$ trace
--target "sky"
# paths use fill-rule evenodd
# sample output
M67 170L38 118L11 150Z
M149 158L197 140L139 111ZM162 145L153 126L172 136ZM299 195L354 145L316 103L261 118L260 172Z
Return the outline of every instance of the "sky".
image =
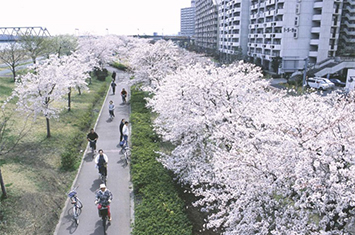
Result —
M151 35L155 32L161 35L176 35L180 30L180 8L191 7L191 0L88 0L6 0L1 2L0 27L41 27L46 28L52 36L62 34L85 35L83 34L105 35L109 34L126 35L141 34Z

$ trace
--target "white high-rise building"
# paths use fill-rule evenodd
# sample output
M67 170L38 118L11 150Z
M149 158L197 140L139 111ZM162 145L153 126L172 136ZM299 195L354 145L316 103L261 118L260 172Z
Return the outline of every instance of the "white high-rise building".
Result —
M191 3L191 7L186 8L182 8L181 10L180 35L185 36L193 36L195 33L195 0L192 0Z
M250 0L218 0L218 18L219 22L218 29L219 32L218 37L218 47L220 54L226 58L224 59L230 60L236 58L240 59L246 55L247 55L248 46L248 39L250 11Z
M346 52L350 55L355 55L355 0L196 0L196 11L195 30L196 45L204 50L215 49L227 62L246 56L257 64L267 69L275 72L288 73L303 69L305 65L320 65L324 61Z
M339 43L337 54L339 55L348 56L355 56L355 0L348 0L343 2L342 20L340 28L340 32Z
M343 0L252 0L250 10L250 25L248 51L248 55L253 58L256 63L261 65L267 69L272 69L271 64L274 58L282 58L282 63L281 72L292 72L303 68L306 60L311 64L315 64L335 55L339 33L342 5Z
M218 50L217 45L218 45L217 41L218 29L217 31L218 23L218 16L217 7L215 1L211 0L196 0L196 8L195 31L195 43L198 50L206 53L213 54L217 53Z

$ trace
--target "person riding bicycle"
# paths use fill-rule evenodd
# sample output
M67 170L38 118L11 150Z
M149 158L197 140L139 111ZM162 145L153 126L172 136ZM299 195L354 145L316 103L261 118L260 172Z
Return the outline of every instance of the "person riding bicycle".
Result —
M121 92L121 95L123 103L126 103L127 93L127 91L123 88Z
M109 221L113 220L112 219L110 211L110 204L113 198L113 195L109 189L107 189L105 184L100 184L100 189L96 192L96 196L95 205L97 205L98 203L99 216L101 216L100 213L100 209L103 207L107 207L108 211L108 213Z
M106 154L104 154L102 148L101 150L100 148L99 153L95 158L95 163L99 171L99 174L104 176L107 177L107 168L108 158Z
M98 139L99 136L98 135L94 130L93 127L87 135L87 139L90 143L90 148L93 148L96 153L96 143Z

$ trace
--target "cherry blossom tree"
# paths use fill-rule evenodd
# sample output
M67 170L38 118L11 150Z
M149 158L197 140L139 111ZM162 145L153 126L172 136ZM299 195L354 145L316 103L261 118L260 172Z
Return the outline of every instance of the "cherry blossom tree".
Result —
M153 91L159 87L161 82L164 77L175 72L180 66L185 66L186 64L197 63L195 61L197 57L196 54L188 53L177 46L173 42L169 41L160 40L154 43L152 43L146 40L141 40L138 44L132 51L132 54L129 61L129 64L135 75L134 83L139 83L143 85L145 89Z
M68 81L57 75L60 67L60 62L57 57L53 56L51 58L46 60L41 64L31 66L31 68L34 72L30 72L23 76L20 76L16 83L16 86L13 93L13 97L18 97L17 106L19 111L28 112L33 114L35 118L41 113L46 118L47 130L47 137L51 137L50 130L49 119L57 116L58 111L62 109L62 105L54 105L57 103L61 104L64 100L63 97L67 92L69 86Z
M87 58L91 58L84 54L74 53L69 56L65 56L60 58L60 62L59 73L57 76L61 77L63 79L67 80L68 88L68 111L72 110L71 109L71 93L73 88L78 90L80 95L82 90L88 90L87 84L86 80L91 77L90 76L89 72L93 70L96 65L95 60L93 61Z
M63 109L64 96L68 94L68 88L69 90L69 95L72 88L82 88L87 89L87 84L85 80L88 76L88 71L90 71L95 64L92 60L88 59L88 55L84 53L80 54L75 53L71 55L58 58L57 56L53 55L48 59L39 64L36 64L30 67L31 72L18 78L11 98L18 97L17 106L19 111L26 112L33 114L35 118L41 113L46 118L47 130L47 137L51 137L50 130L49 119L58 117L58 112ZM68 100L69 108L70 106L70 100Z
M201 199L194 204L209 212L206 228L220 228L226 234L346 234L348 228L353 222L355 190L354 177L354 107L352 98L345 99L335 93L324 96L313 94L296 97L269 87L267 82L261 79L261 74L259 69L248 64L240 63L225 67L217 68L212 65L197 65L178 70L176 74L168 75L161 83L153 98L149 100L149 105L158 115L155 121L155 129L166 140L172 142L177 146L171 154L162 154L160 161L177 175L182 183L190 186L192 192Z
M109 63L113 61L115 57L116 56L114 56L118 46L118 44L120 41L118 37L116 36L110 35L106 35L108 36L99 37L95 37L93 36L80 39L78 43L79 43L77 50L80 53L87 54L91 54L98 62L98 64L101 69Z

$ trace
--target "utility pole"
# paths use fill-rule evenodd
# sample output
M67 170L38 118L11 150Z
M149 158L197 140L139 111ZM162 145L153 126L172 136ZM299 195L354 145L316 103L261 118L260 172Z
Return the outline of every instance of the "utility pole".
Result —
M304 68L303 77L302 88L302 92L303 94L304 90L306 79L307 70L308 66L308 62L309 58L308 57L303 60L305 61Z

